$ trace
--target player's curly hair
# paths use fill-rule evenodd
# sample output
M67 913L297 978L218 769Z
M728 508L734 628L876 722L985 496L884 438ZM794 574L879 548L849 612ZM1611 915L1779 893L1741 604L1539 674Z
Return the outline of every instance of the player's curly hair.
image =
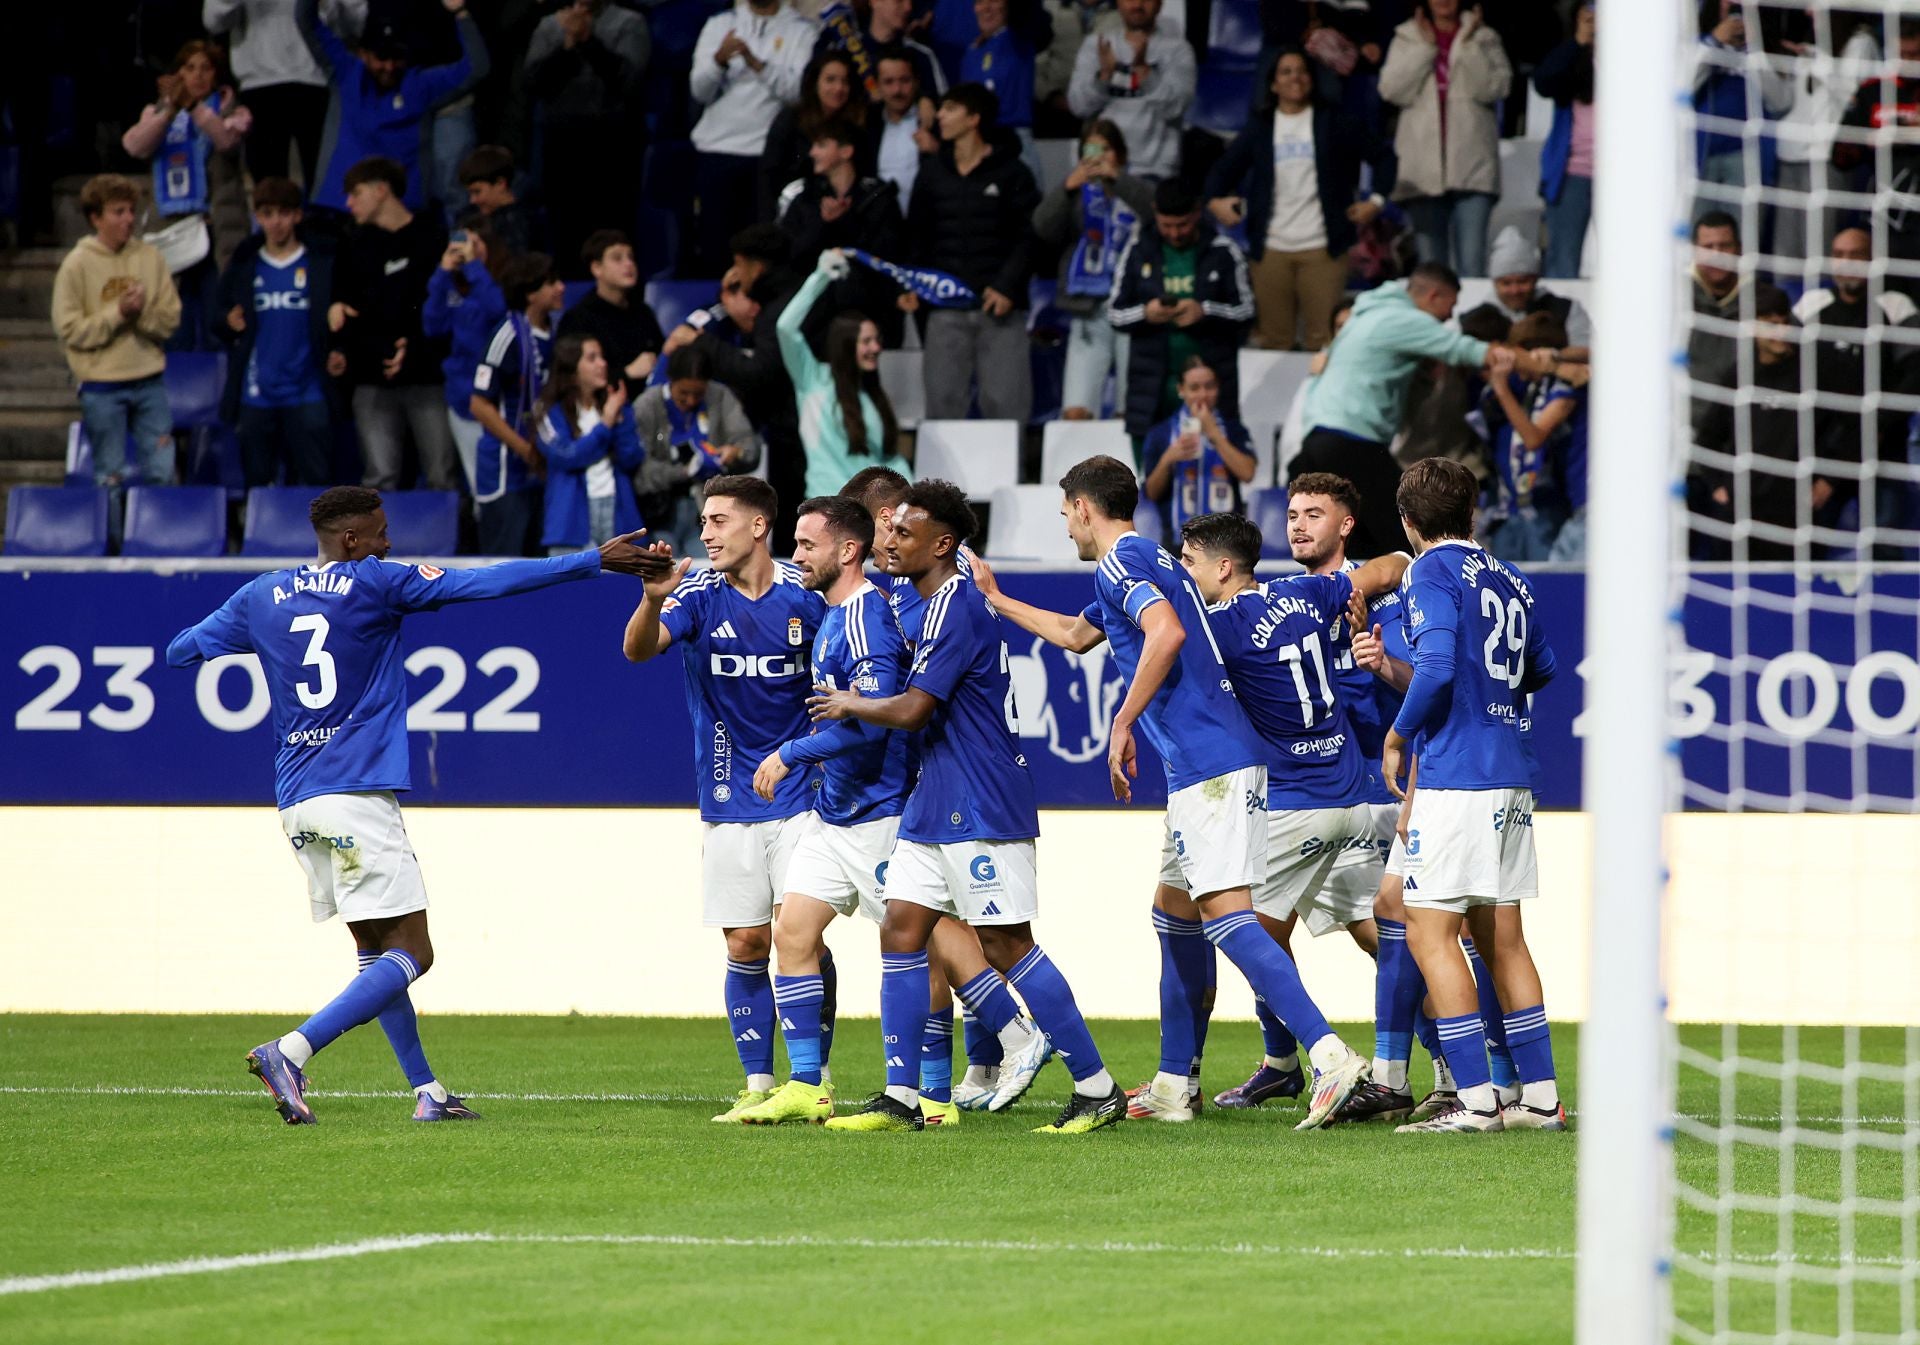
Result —
M310 522L317 533L336 531L348 520L369 516L383 507L379 491L361 486L335 486L324 491L312 501L309 511Z
M1260 558L1262 535L1258 527L1242 515L1216 512L1197 516L1183 524L1181 535L1183 542L1197 550L1231 560L1242 573L1252 574Z
M1311 494L1330 498L1345 509L1349 514L1357 517L1363 499L1357 488L1348 478L1330 472L1308 472L1293 478L1286 484L1289 497Z
M901 506L923 509L932 521L951 532L957 544L967 543L977 530L977 519L962 490L949 481L935 479L920 482L911 486Z

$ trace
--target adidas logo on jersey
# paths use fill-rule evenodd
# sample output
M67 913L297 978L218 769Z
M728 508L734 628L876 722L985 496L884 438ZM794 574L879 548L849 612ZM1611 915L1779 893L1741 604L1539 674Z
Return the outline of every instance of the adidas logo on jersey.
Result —
M749 1028L742 1033L737 1034L735 1040L738 1042L756 1042L763 1039L756 1029Z
M726 621L713 631L712 639L731 639L738 638L736 633L730 622Z
M901 1057L896 1055L888 1057L885 1063L886 1067L891 1068L905 1068L904 1062Z

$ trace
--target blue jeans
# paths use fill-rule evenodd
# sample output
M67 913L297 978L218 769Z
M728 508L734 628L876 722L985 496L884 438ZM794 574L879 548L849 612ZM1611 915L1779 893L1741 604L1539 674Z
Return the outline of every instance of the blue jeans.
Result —
M1462 277L1484 276L1487 268L1487 236L1492 208L1496 198L1492 193L1454 191L1437 196L1408 198L1403 204L1415 227L1417 259L1422 263L1439 262L1450 266Z
M459 164L475 148L477 141L472 97L468 95L434 115L430 140L430 165L423 183L423 195L438 202L449 228L467 205L465 190L458 177Z
M92 448L95 485L119 488L128 476L126 441L131 434L138 457L138 478L147 485L175 484L175 456L170 409L162 376L157 374L125 383L88 385L79 392L82 421Z
M1559 200L1545 205L1544 214L1548 235L1543 267L1543 278L1579 278L1583 248L1591 217L1593 183L1591 178L1566 175Z

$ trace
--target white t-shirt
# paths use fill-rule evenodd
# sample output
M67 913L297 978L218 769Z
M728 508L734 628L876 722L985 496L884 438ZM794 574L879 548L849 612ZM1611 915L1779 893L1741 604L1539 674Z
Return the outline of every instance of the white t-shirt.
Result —
M586 470L584 478L588 499L599 499L612 497L615 491L614 465L610 457L603 457ZM580 408L576 411L576 437L585 436L601 423L600 412L595 408L589 406Z
M1327 248L1325 224L1318 192L1312 112L1310 108L1291 115L1275 110L1273 138L1274 170L1274 195L1266 242L1268 250L1292 253Z

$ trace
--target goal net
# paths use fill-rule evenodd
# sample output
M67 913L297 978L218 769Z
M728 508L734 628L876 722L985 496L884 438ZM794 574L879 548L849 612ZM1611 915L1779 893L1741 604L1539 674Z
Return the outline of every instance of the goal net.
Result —
M1910 0L1808 5L1804 0L1610 0L1599 7L1600 294L1594 519L1589 552L1587 802L1595 817L1593 1000L1582 1055L1581 1340L1719 1342L1920 1342L1920 1027L1920 566L1920 494L1910 441L1920 388L1920 11ZM1651 407L1608 407L1641 394Z

